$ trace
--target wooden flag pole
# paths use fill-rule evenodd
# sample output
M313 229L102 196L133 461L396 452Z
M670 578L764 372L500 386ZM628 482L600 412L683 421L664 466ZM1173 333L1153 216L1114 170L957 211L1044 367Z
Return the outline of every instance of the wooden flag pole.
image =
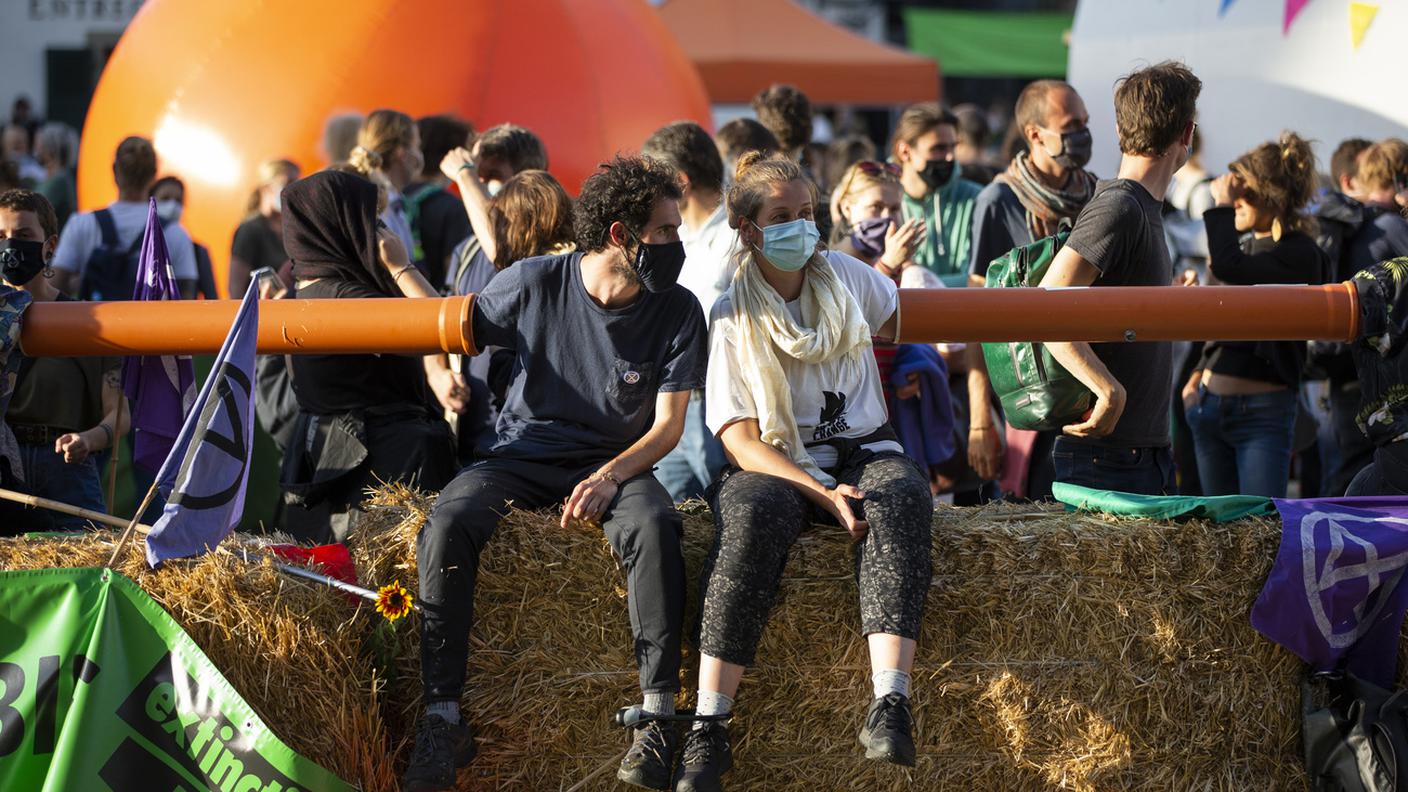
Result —
M129 521L107 514L36 496L0 488L0 499L11 501L35 508L41 508L83 518L93 522L121 528L128 526ZM139 523L134 529L144 534L150 533L152 527Z
M290 565L244 548L236 550L218 547L219 552L226 552L248 563L258 564L267 558L279 571L291 576L320 583L376 603L379 595L376 591L355 585L303 568ZM40 497L0 488L0 499L11 501L35 508L41 508L83 518L98 523L121 528L129 528L129 520ZM152 528L144 524L136 523L132 529L145 535L150 533ZM413 609L420 611L418 603L412 605Z
M112 568L138 524L141 516L153 500L157 492L160 479L159 476L149 488L127 525L105 567Z
M111 448L111 458L109 466L109 487L107 495L106 507L109 515L114 511L118 462L118 458L120 449L120 436L114 430Z

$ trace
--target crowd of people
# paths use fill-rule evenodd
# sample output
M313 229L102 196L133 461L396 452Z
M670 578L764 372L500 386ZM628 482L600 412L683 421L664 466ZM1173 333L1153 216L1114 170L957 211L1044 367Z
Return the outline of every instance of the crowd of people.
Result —
M259 359L258 418L282 451L280 528L307 542L342 541L356 525L367 486L399 480L440 494L417 542L425 704L404 789L448 789L476 746L460 714L479 557L508 507L560 510L561 523L602 530L624 568L643 703L618 778L649 789L719 790L731 765L729 722L741 677L755 658L791 545L813 522L837 525L854 537L861 627L870 651L874 696L858 735L867 758L908 766L915 762L909 679L929 585L935 502L971 505L999 498L1049 500L1058 482L1133 493L1285 496L1295 464L1301 495L1408 494L1408 374L1402 352L1408 267L1408 145L1399 140L1343 142L1322 188L1311 143L1292 132L1254 146L1215 176L1201 164L1196 120L1201 81L1171 61L1124 76L1113 95L1121 163L1104 181L1089 170L1093 136L1085 98L1060 80L1032 82L1015 102L1008 158L998 159L981 110L924 103L903 110L885 150L863 134L838 134L827 147L813 144L814 108L798 89L776 84L755 97L756 119L731 120L713 135L694 122L669 123L595 171L574 199L548 171L548 148L531 130L507 123L480 131L452 115L413 118L392 109L330 119L323 143L330 165L307 175L285 158L263 163L232 245L226 293L273 299L370 299L474 293L475 356L311 355ZM1007 427L980 344L899 344L899 290L983 287L992 261L1054 235L1060 243L1039 285L1050 287L1356 282L1365 333L1359 342L1046 343L1047 351L1090 392L1090 409L1054 431L1026 432ZM54 125L4 131L6 165L21 185L0 194L0 255L5 283L39 300L121 299L130 289L149 198L156 198L175 278L186 296L216 296L207 253L180 225L185 186L160 172L151 142L128 137L113 158L118 200L98 211L73 214L73 135ZM129 427L115 359L37 359L20 367L4 421L15 443L0 463L4 486L101 510L103 458ZM686 612L679 502L707 499L717 532L699 583L699 679L692 728L672 729Z

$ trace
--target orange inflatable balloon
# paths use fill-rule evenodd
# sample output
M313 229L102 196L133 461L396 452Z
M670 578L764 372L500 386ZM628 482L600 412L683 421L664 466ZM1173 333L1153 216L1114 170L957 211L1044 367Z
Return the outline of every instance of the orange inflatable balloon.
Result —
M334 114L393 108L415 116L453 112L483 128L506 121L529 127L546 142L552 173L573 193L596 166L618 151L634 151L660 125L689 118L709 127L710 105L696 70L652 9L640 0L315 0L273 4L148 0L126 31L101 78L83 129L79 169L79 200L84 209L98 208L116 198L111 172L113 152L122 138L135 134L154 139L162 174L178 174L188 185L183 224L211 251L222 293L233 230L243 218L261 160L290 157L307 173L325 164L319 146L325 121Z

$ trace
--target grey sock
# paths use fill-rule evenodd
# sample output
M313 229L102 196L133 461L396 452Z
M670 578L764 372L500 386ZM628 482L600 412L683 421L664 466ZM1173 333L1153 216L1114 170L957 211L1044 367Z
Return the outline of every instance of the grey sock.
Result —
M674 695L670 693L644 693L642 709L648 713L658 715L675 715Z
M457 701L436 701L428 704L426 710L427 715L437 715L441 717L450 724L459 724L461 719L459 704Z

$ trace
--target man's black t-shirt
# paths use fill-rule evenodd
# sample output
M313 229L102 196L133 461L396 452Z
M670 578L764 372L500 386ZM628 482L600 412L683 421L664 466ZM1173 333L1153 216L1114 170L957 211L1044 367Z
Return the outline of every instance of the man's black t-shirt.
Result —
M1162 204L1141 183L1124 178L1100 182L1091 200L1078 217L1066 244L1102 273L1092 286L1168 286L1172 281L1172 265L1165 239L1162 218ZM1104 438L1085 440L1070 437L1066 440L1123 448L1160 447L1170 445L1169 425L1172 390L1172 346L1169 342L1092 343L1092 350L1126 391L1126 406L1113 432Z
M429 404L423 357L389 354L361 355L294 355L290 357L294 390L300 409L310 413L324 415L376 407L399 405L423 406ZM303 299L387 298L386 295L361 284L328 278L297 289L296 298Z
M474 343L480 348L495 346L514 351L512 378L488 453L494 456L576 465L613 458L641 438L653 423L657 393L701 389L707 364L707 329L701 307L692 293L678 285L658 294L643 290L630 306L609 310L599 306L588 294L581 278L580 253L525 259L498 273L474 302Z
M414 229L419 233L423 257L422 264L430 283L437 288L446 281L447 258L458 244L471 235L472 231L462 200L442 189L434 189L420 201ZM406 195L415 195L417 190L425 189L424 184L409 187Z

